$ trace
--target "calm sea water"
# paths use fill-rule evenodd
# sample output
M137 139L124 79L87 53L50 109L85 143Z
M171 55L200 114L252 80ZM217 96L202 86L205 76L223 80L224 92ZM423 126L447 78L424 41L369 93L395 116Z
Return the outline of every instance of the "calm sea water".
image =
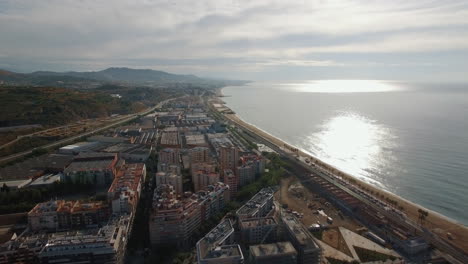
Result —
M468 85L426 85L397 82L375 81L311 81L290 83L254 83L244 86L223 88L223 92L227 97L223 98L227 105L244 120L297 147L357 177L449 217L468 226Z

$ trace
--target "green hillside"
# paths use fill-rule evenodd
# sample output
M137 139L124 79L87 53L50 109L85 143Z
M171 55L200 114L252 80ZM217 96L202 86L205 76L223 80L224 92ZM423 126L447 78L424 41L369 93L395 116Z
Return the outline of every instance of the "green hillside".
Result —
M0 126L10 126L30 124L41 124L45 126L52 126L64 124L82 119L91 118L104 117L113 114L125 114L141 110L146 106L140 102L126 99L113 98L109 93L101 91L83 91L60 88L44 87L0 87Z

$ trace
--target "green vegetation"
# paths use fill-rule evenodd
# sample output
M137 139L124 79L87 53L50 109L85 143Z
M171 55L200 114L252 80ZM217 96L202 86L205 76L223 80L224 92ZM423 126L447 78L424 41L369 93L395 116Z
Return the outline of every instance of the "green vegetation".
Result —
M270 161L265 168L269 171L262 174L261 177L252 183L241 188L238 193L236 199L241 202L245 202L247 200L263 188L280 184L281 177L285 174L285 170L288 166L280 157L277 153L270 153L266 156Z
M230 132L245 144L250 150L254 149L258 149L258 146L250 140L240 132L237 131L236 128L229 127Z
M77 90L53 87L0 87L0 105L9 111L0 111L0 126L10 126L30 124L40 124L46 127L51 127L65 124L84 119L105 117L115 114L127 114L140 111L165 99L178 95L182 91L174 91L169 89L139 88L127 87L111 85L107 85L93 90ZM110 96L113 94L119 94L121 98Z
M0 105L9 110L0 112L0 126L9 126L29 124L41 124L47 126L54 126L64 124L82 119L102 117L115 113L120 113L122 114L134 111L131 104L122 101L107 94L100 92L80 91L61 88L43 87L2 87L0 90Z

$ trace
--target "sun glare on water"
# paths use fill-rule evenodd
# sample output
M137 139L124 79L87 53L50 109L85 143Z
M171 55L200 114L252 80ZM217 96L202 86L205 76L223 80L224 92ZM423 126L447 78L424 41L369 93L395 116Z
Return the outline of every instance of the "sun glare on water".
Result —
M308 139L310 147L316 155L331 164L355 176L363 178L370 182L378 183L374 177L372 172L380 172L385 167L387 163L393 156L391 152L394 142L394 137L389 129L379 124L374 121L355 113L349 112L341 112L323 123L320 127L321 130L311 135Z
M315 81L311 81L303 83L298 83L286 84L284 88L289 89L292 87L294 91L300 92L319 93L358 93L381 92L386 92L397 91L402 90L402 87L394 83L387 82L379 80L319 80Z

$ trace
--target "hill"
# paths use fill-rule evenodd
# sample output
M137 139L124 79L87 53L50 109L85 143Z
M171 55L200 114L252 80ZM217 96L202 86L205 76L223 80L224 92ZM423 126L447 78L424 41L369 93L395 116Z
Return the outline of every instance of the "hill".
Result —
M155 103L156 101L161 100L175 93L162 89L148 89L128 88L120 90L122 98L118 98L111 96L112 91L108 92L100 90L80 90L51 87L0 87L0 127L33 124L40 124L46 126L53 126L65 124L83 119L91 118L106 117L113 114L126 114L136 112L142 110L147 106Z
M194 75L183 75L148 69L115 68L115 67L99 71L79 72L73 71L65 72L37 71L32 73L24 74L0 70L0 84L13 85L55 86L73 88L95 88L101 85L109 83L144 85L155 86L180 84L181 85L201 85L214 87L218 87L226 85L235 85L240 83L233 81L217 80L201 78Z

